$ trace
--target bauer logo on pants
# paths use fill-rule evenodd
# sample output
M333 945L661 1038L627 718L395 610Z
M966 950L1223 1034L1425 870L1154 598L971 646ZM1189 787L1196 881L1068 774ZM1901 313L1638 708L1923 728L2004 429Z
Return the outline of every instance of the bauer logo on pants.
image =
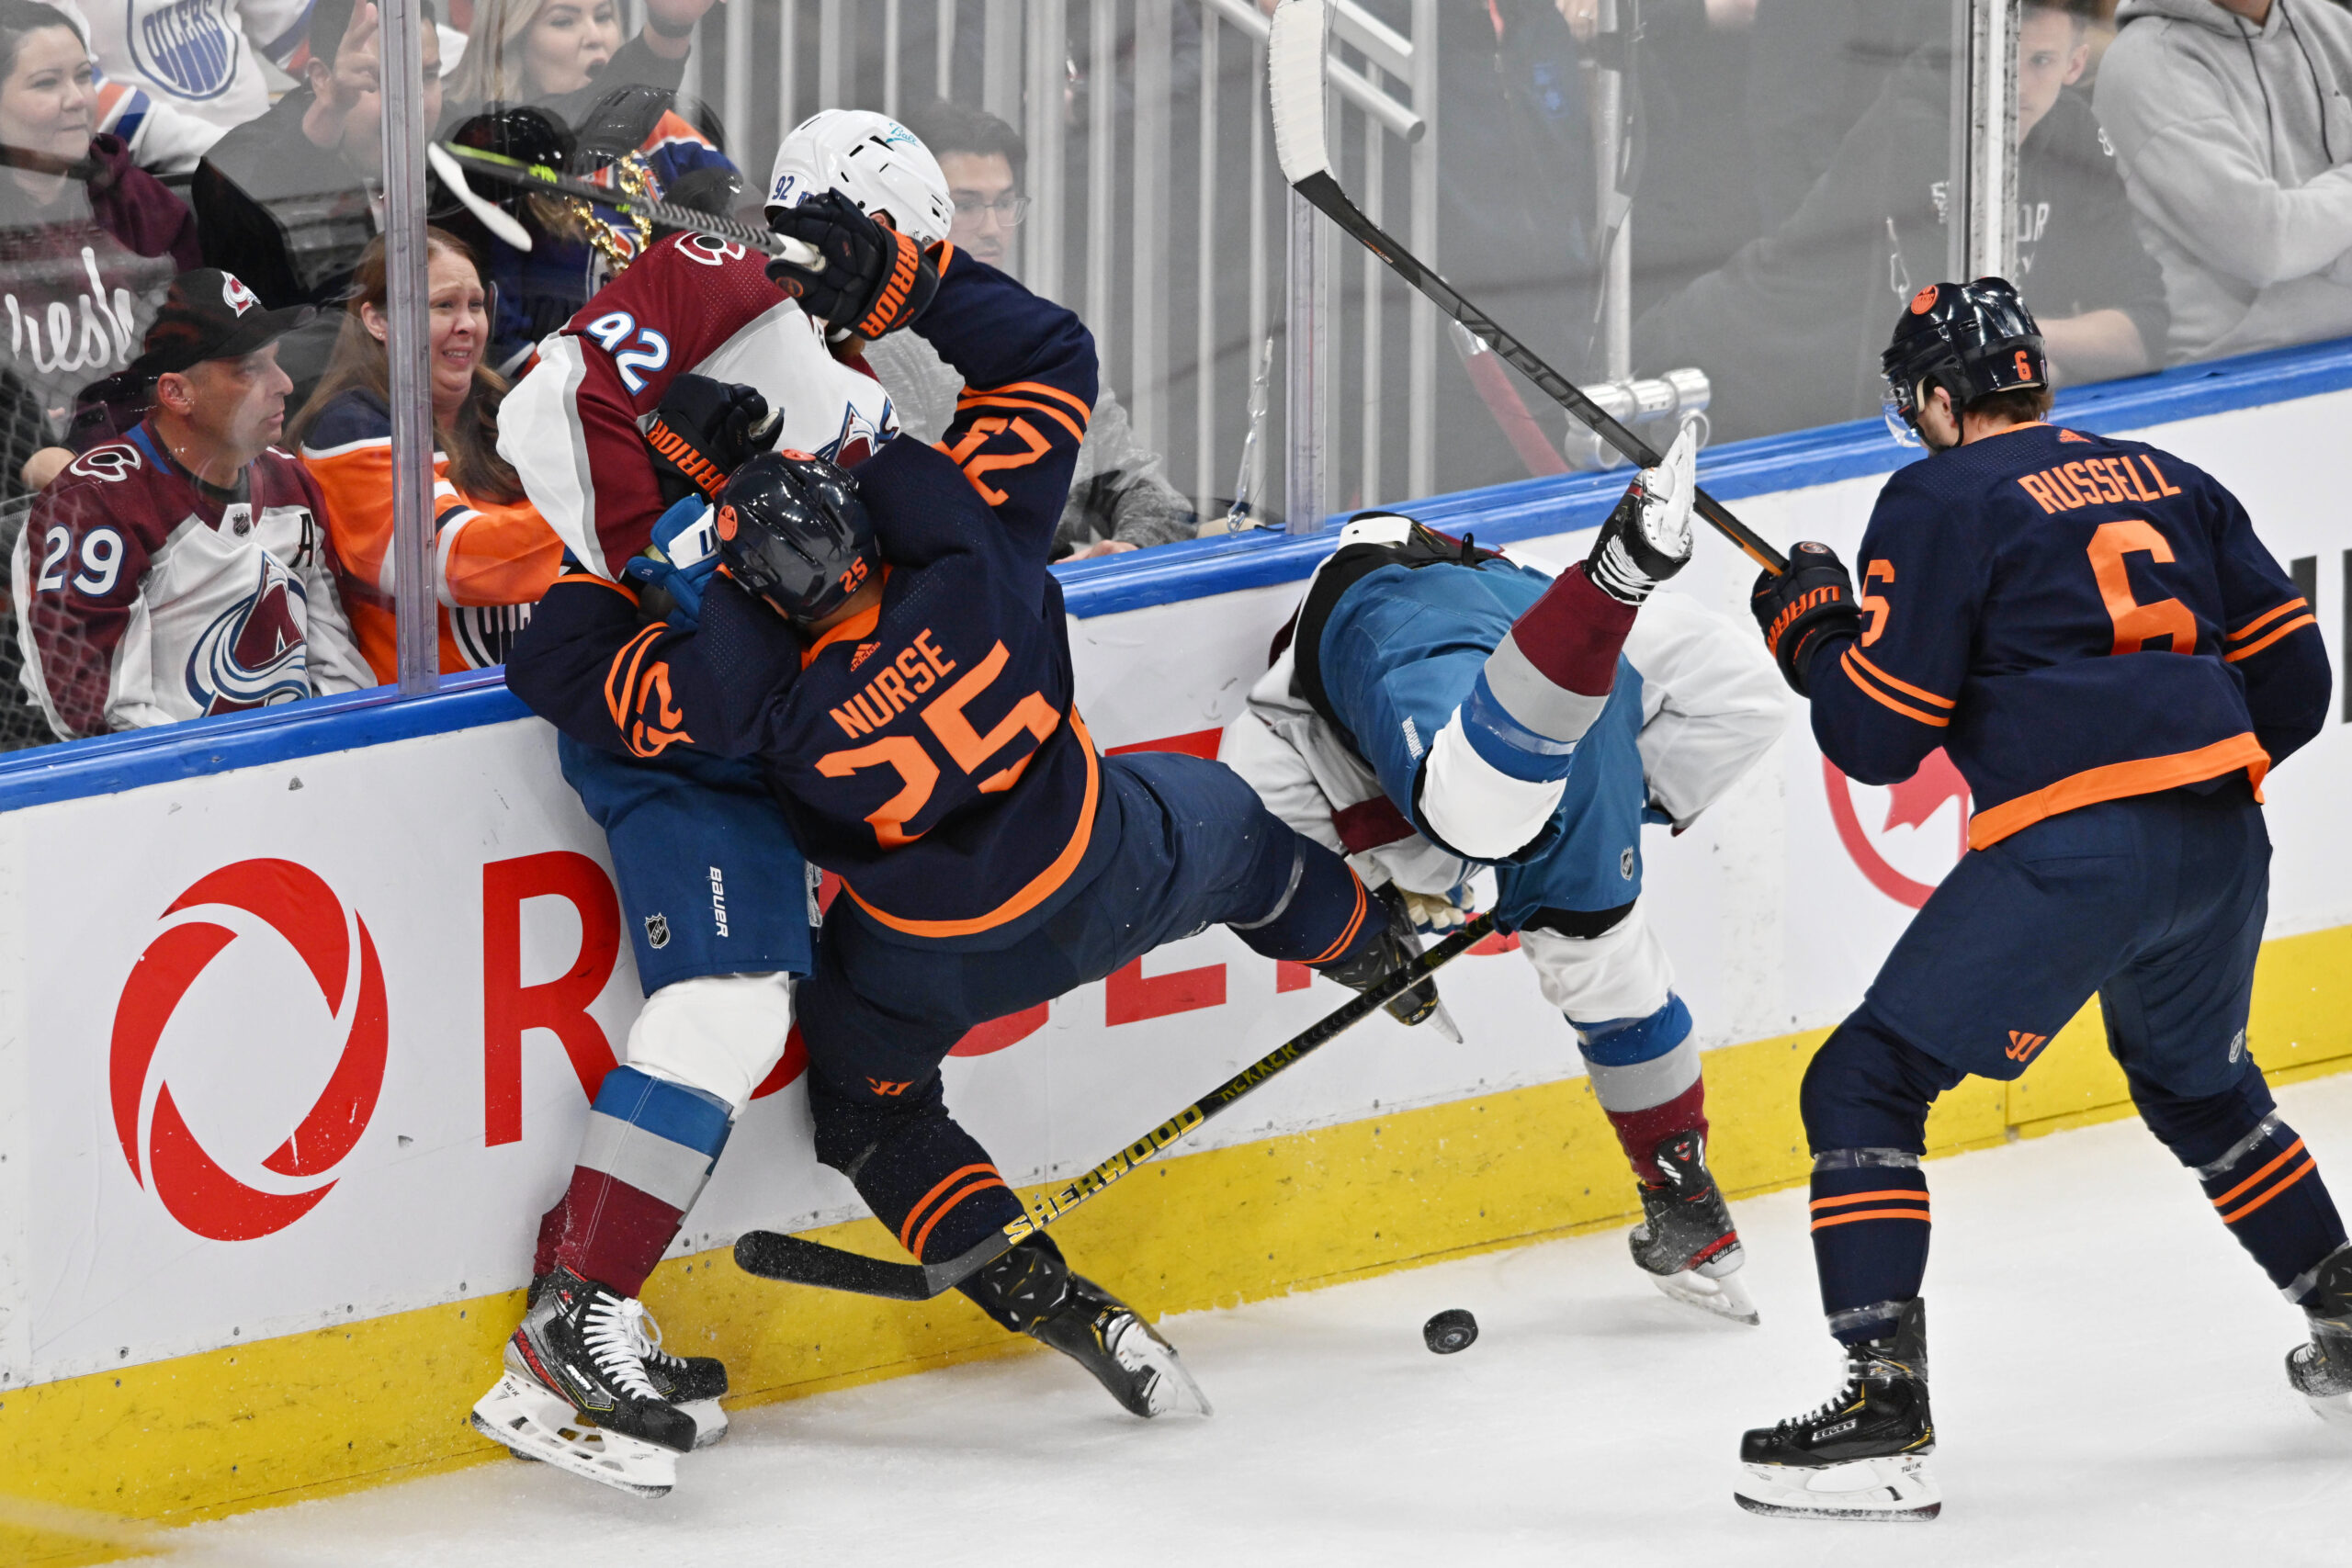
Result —
M215 1241L250 1240L285 1229L315 1207L336 1185L328 1176L358 1144L375 1110L388 1062L389 1023L383 972L368 928L313 872L288 860L254 859L231 863L198 880L164 911L164 919L208 908L219 915L173 921L149 942L124 985L115 1014L107 1066L115 1133L131 1174L187 1230ZM315 981L328 1014L344 1034L341 1052L317 1099L279 1146L242 1177L210 1151L197 1130L204 1118L185 1113L157 1058L168 1027L206 970L235 942L264 942L280 938ZM241 1056L213 1056L201 1063L205 1077L236 1071ZM233 1031L191 1020L199 1034L233 1035ZM199 1005L219 1007L217 988Z

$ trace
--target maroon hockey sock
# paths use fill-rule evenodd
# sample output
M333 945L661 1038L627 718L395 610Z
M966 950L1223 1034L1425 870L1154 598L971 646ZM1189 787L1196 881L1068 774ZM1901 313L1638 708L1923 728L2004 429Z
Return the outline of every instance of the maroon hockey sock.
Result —
M729 1129L729 1106L712 1095L622 1066L606 1075L590 1111L578 1164L560 1207L564 1218L553 1261L626 1296L634 1296L674 1237L723 1147Z
M1651 1156L1660 1143L1675 1134L1691 1130L1705 1137L1709 1124L1703 1110L1704 1086L1702 1078L1665 1103L1636 1111L1604 1111L1638 1179L1645 1186L1657 1187L1664 1181Z
M557 1254L568 1218L570 1188L541 1218L535 1246L532 1277L536 1280L550 1273L556 1265Z
M1637 607L1615 599L1594 585L1580 564L1563 571L1547 591L1515 620L1508 637L1544 681L1569 693L1605 696L1612 688L1618 657L1634 623Z

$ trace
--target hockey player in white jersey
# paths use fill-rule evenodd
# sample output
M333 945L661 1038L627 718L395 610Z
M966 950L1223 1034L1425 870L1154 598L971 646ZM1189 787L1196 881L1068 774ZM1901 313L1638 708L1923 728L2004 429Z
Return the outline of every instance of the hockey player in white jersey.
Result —
M1634 1258L1672 1299L1750 1324L1756 1311L1737 1279L1741 1244L1705 1162L1707 1127L1698 1044L1669 961L1640 903L1642 822L1685 826L1722 795L1781 733L1788 707L1773 670L1735 628L1680 594L1650 595L1689 558L1693 443L1686 432L1657 468L1644 471L1602 526L1589 560L1563 570L1445 536L1396 513L1360 514L1311 581L1284 648L1226 735L1221 755L1295 829L1341 852L1383 896L1395 924L1430 931L1463 922L1481 868L1492 868L1498 930L1516 932L1548 1001L1564 1012L1637 1181L1645 1218L1630 1235Z
M621 1065L596 1090L576 1168L541 1227L528 1311L506 1349L506 1372L475 1406L475 1426L516 1451L624 1490L659 1495L674 1483L676 1456L722 1435L726 1370L714 1359L666 1355L636 1297L707 1182L735 1120L786 1047L796 980L812 968L809 904L798 852L755 764L698 751L684 735L644 736L629 759L560 739L563 773L605 831L646 1001L630 1030ZM717 556L701 502L748 455L776 444L851 465L898 430L888 395L856 360L854 339L837 344L764 274L765 257L730 242L683 233L654 243L553 336L502 408L500 449L571 553L570 573L648 589L643 603L691 619ZM945 186L920 145L879 116L834 122L817 146L797 130L784 152L911 236L945 232L924 191Z

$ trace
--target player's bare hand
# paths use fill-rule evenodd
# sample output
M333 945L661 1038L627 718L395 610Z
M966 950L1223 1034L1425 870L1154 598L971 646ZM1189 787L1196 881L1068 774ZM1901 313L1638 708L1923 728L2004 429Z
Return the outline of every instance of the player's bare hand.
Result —
M1135 551L1138 547L1133 543L1115 539L1106 539L1090 543L1074 548L1065 560L1080 560Z

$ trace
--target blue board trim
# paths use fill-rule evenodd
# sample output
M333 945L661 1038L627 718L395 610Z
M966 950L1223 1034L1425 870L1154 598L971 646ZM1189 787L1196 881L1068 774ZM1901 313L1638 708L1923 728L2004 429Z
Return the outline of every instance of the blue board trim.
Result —
M66 742L0 758L0 810L9 810L521 719L530 716L494 670L448 678L434 694L405 699L387 688L164 728ZM2218 413L2352 389L2352 338L2186 367L2070 392L2059 400L2053 420L2095 434L2137 431ZM1302 537L1263 533L1182 543L1057 568L1069 612L1091 617L1304 580L1332 546L1329 531ZM1699 479L1713 495L1725 502L1893 471L1921 455L1898 446L1875 419L1730 445L1702 455ZM1623 469L1489 486L1398 506L1433 525L1498 545L1597 525L1627 482Z

